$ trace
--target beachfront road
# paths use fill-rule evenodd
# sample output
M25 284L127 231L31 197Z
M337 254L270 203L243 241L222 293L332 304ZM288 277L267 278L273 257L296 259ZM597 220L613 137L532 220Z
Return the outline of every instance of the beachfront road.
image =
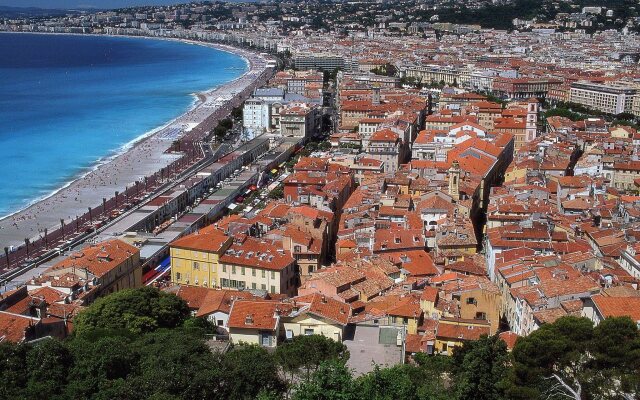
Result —
M5 278L7 272L31 266L35 261L44 259L58 248L83 240L94 230L106 225L115 218L140 204L178 178L195 169L210 157L212 152L203 151L203 143L207 143L211 131L221 119L227 117L233 108L240 106L255 88L265 83L274 73L273 69L266 67L266 61L260 56L242 50L242 54L249 62L250 70L239 78L222 87L203 94L204 101L156 133L136 145L129 151L95 170L54 195L0 222L0 239L4 252L0 256L0 267ZM177 128L184 133L176 143L169 131ZM190 131L184 131L184 126L194 126ZM173 149L178 144L179 150Z

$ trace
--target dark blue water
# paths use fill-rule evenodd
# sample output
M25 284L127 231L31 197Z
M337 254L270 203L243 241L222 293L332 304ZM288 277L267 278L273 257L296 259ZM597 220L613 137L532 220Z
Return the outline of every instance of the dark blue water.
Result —
M199 46L170 41L142 39L83 36L0 34L0 141L0 216L13 212L50 193L94 166L99 160L112 155L132 140L178 116L193 104L194 98L191 94L228 82L241 74L245 64L241 58L231 54Z

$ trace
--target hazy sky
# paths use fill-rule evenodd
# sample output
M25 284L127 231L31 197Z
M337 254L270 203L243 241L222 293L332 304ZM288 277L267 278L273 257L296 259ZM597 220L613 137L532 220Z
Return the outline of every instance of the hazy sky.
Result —
M188 2L188 0L0 0L0 6L27 7L52 8L85 8L89 7L100 8L115 8L142 5L156 5L175 4Z

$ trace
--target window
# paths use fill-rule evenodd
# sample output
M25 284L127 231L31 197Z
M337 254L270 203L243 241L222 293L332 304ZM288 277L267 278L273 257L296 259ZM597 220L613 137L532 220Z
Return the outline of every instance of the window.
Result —
M257 287L257 284L255 282L251 284L253 290L254 288L254 291Z
M313 335L314 333L314 329L305 329L304 332L305 335Z
M268 333L260 333L261 339L261 345L266 347L271 346L272 340L272 338L270 334Z
M271 279L275 279L275 272L273 271L271 271Z
M245 267L241 267L241 275L245 275Z
M475 319L482 320L486 320L487 318L486 313L482 312L477 312L475 318Z
M234 264L232 267L232 274L236 274L236 267Z
M264 270L260 271L262 272L262 278L266 278L266 271Z
M254 276L255 278L256 274L256 270L252 268L252 272L251 270L252 274L252 276Z
M265 284L261 284L261 288L262 290L266 290L266 285Z
M477 303L475 299L476 298L471 297L467 298L466 303L467 304L472 304L476 305Z
M181 280L181 273L177 272L176 273L176 280L179 281Z
M224 321L222 320L217 320L217 324L218 326L222 326L224 325Z
M226 265L222 265L222 269L223 273L226 273L227 271Z
M272 285L271 288L271 293L276 293L275 286Z
M193 269L195 270L199 270L199 263L197 262L193 262Z

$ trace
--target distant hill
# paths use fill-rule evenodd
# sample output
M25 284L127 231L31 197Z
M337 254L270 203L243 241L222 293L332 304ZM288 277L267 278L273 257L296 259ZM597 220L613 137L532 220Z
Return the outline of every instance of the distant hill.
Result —
M25 17L41 17L52 16L65 15L69 13L78 12L73 10L59 9L49 9L33 7L20 7L4 6L0 6L0 17L14 18Z

